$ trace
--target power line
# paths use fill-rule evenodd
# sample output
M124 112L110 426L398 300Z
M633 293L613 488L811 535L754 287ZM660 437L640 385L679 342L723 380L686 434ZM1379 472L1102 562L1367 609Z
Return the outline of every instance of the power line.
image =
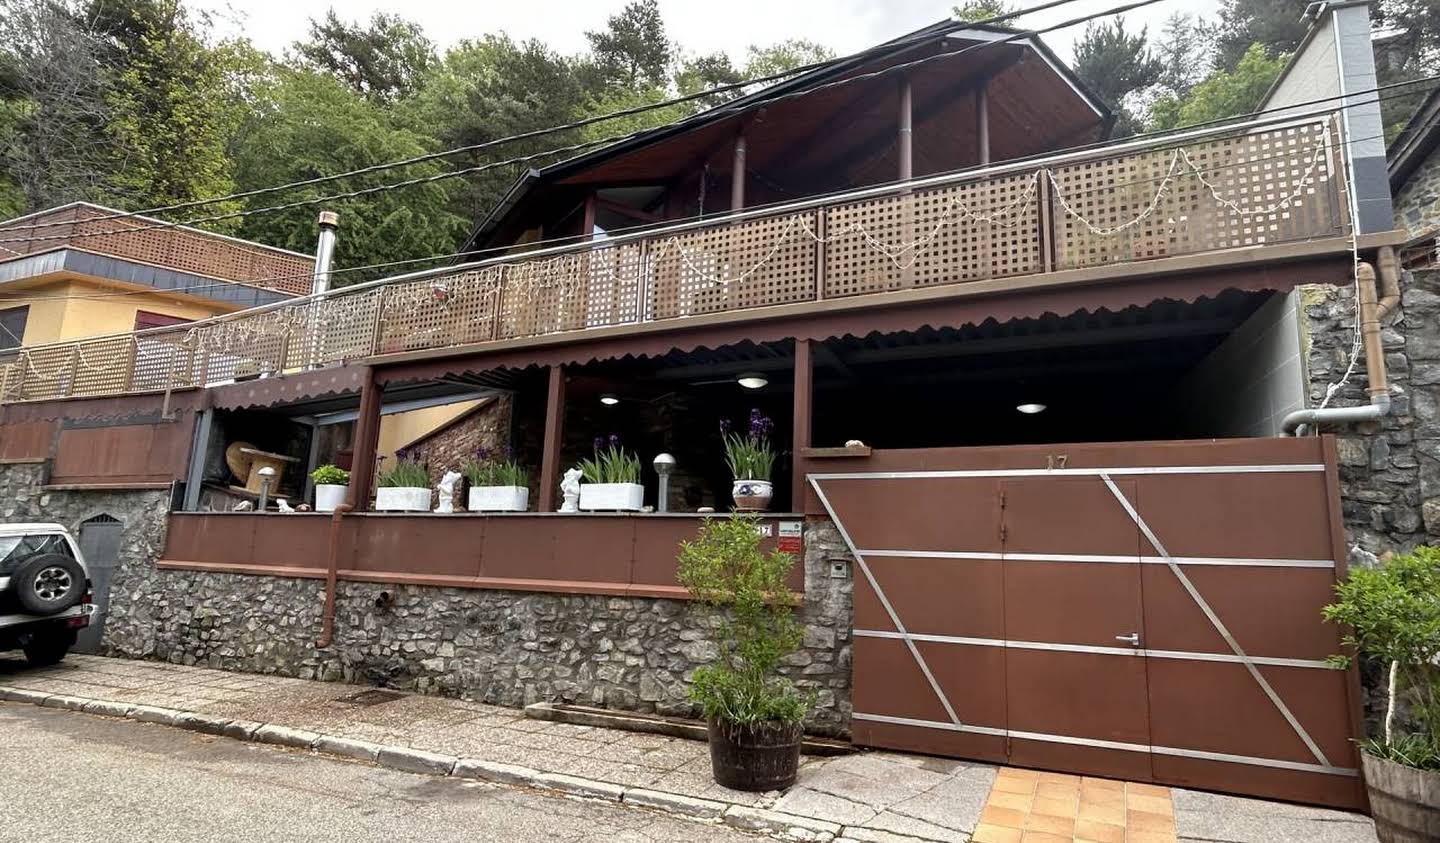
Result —
M90 219L100 221L172 212L308 186L427 162L565 131L571 131L604 122L683 104L756 85L765 84L930 40L933 34L898 39L844 56L800 66L764 76L728 83L690 94L610 112L568 123L519 133L483 142L368 166L349 171L214 197L129 212L118 212ZM960 23L945 35L997 24L1071 3L1077 0L1049 0L1036 6L998 15L978 21ZM739 113L749 107L729 107L722 105L681 119L668 125L677 125L698 116L722 113L727 109ZM7 230L31 230L68 224L63 221L12 227Z

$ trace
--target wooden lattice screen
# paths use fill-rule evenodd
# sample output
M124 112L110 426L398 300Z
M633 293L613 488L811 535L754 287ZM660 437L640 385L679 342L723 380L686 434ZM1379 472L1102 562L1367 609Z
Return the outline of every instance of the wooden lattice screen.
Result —
M601 241L587 249L528 259L518 254L486 266L336 294L323 301L300 303L196 325L24 349L0 361L0 402L179 388L343 363L380 354L424 350L890 291L1009 277L1344 234L1349 227L1333 117L1310 122L1217 134L1177 147L1163 143L1121 155L1098 150L1064 162L792 213L749 218L616 243ZM185 265L257 269L260 259L227 240L203 241L207 234L165 230L94 238L115 250L130 248ZM72 207L76 230L94 224Z

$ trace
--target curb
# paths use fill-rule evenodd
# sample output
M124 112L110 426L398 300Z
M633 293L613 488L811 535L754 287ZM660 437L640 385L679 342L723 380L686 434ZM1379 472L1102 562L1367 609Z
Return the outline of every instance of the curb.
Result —
M481 780L501 785L526 787L569 796L630 805L693 820L716 823L789 840L842 843L847 829L863 833L866 829L849 829L837 823L766 809L636 787L474 758L464 758L396 745L384 745L280 725L229 719L204 713L104 700L92 699L0 686L0 701L16 702L173 727L195 732L355 759L404 772ZM920 843L920 838L903 838Z

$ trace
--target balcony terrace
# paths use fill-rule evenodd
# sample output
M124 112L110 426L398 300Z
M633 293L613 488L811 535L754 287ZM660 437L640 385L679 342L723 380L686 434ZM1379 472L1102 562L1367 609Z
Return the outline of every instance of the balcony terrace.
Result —
M1246 123L995 165L679 224L663 224L615 237L525 252L360 285L180 326L23 349L0 367L0 401L15 402L185 389L359 361L390 361L506 349L603 336L609 339L691 325L744 322L821 310L854 310L996 292L1111 283L1217 268L1341 255L1353 247L1342 143L1335 114Z

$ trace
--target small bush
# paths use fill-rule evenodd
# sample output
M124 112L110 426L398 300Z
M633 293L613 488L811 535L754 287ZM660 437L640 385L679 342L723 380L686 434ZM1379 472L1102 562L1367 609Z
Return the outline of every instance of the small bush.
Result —
M326 464L315 469L310 475L311 481L317 485L348 485L349 479L349 472L332 464Z
M800 648L803 631L793 612L799 601L785 583L796 559L778 549L767 554L760 550L759 518L750 516L738 516L726 519L705 519L696 541L681 543L678 578L692 596L720 616L715 640L720 653L715 663L696 669L690 691L691 698L701 705L706 717L737 724L799 723L814 702L812 696L803 693L777 671L783 659Z
M1348 667L1357 652L1396 666L1396 692L1409 694L1420 733L1379 739L1366 745L1367 751L1399 762L1433 769L1440 766L1440 653L1440 549L1422 546L1411 553L1394 557L1381 568L1353 568L1344 582L1336 584L1337 602L1323 609L1325 620L1348 626L1341 640L1352 653L1331 657L1337 667Z

